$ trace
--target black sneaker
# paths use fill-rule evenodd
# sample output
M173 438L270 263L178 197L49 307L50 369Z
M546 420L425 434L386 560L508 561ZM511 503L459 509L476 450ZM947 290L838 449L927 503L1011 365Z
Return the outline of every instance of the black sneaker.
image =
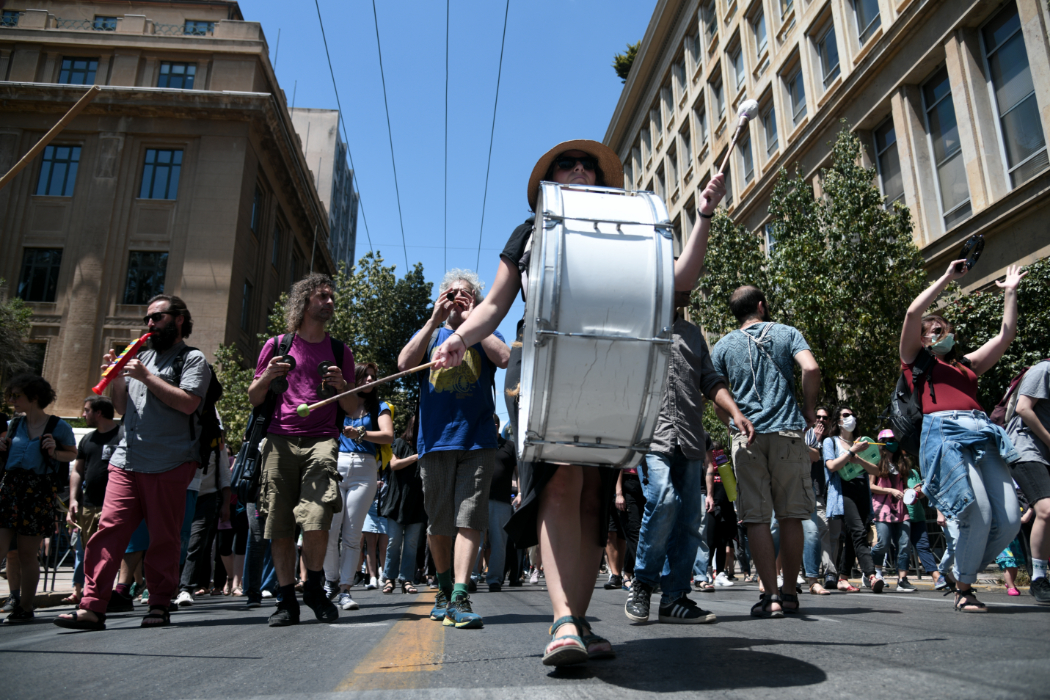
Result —
M1040 577L1033 580L1030 585L1030 593L1035 598L1037 603L1043 605L1050 605L1050 581L1045 577Z
M917 589L908 581L907 576L898 580L895 590L898 593L911 593L916 591Z
M489 593L496 593L501 592L502 585L499 583L488 584L488 589Z
M19 606L20 598L18 595L10 595L0 610L3 613L12 613Z
M134 612L134 599L130 596L126 596L114 590L107 604L106 614L128 612Z
M624 608L626 617L634 622L645 622L648 620L650 607L650 598L653 591L652 587L648 585L636 580L633 584Z
M477 592L477 582L473 578L469 578L467 584L469 593L473 593Z
M300 623L300 611L297 600L294 607L287 605L283 601L278 604L276 611L268 618L268 625L271 627L280 627L294 625Z
M25 610L20 604L16 604L10 614L3 621L2 625L13 625L26 623L34 619L35 616L33 611Z
M614 574L610 576L608 580L604 585L604 589L609 590L619 589L622 588L623 582L622 576Z
M262 606L262 600L261 596L253 596L255 595L247 597L245 604L246 609L252 609L257 608Z
M303 596L303 603L312 609L315 615L317 620L326 623L331 623L336 621L339 616L337 606L329 600L322 589L311 590L308 586L304 591Z
M665 606L659 606L659 622L675 624L699 624L716 622L716 615L700 608L697 603L683 594L681 597Z

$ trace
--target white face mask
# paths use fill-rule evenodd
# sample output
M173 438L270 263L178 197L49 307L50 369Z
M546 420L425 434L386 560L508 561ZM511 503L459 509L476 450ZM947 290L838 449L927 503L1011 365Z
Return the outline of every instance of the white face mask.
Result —
M849 416L841 420L841 427L845 430L851 432L856 428L857 422L855 416Z

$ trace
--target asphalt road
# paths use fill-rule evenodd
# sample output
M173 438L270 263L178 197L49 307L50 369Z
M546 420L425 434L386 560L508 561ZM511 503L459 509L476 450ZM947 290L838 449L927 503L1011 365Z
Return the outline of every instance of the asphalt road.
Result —
M361 610L342 613L338 623L329 625L311 620L293 628L269 629L265 623L271 607L245 611L241 599L210 597L174 615L172 626L158 630L138 629L143 607L133 614L111 616L105 632L70 632L51 625L52 618L69 607L40 610L34 624L0 629L0 694L5 700L64 697L108 698L133 700L167 698L445 698L608 698L670 695L799 698L868 697L1025 698L1050 696L1050 608L1034 606L1030 597L1010 598L1000 593L981 593L991 612L982 616L955 613L949 599L933 592L802 596L803 616L761 621L748 616L758 590L750 584L692 596L719 617L715 625L659 625L654 607L650 623L632 626L622 613L627 592L596 590L590 612L596 631L611 639L619 658L555 671L539 663L551 620L548 597L541 585L473 595L474 609L486 618L484 630L455 630L427 618L434 595L423 587L419 596L355 591Z

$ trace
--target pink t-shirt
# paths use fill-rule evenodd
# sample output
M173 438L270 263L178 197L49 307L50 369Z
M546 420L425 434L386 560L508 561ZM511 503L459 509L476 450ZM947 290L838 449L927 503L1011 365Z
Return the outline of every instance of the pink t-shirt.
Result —
M909 520L908 511L903 499L899 500L888 494L876 493L872 492L872 503L874 510L874 521L879 522L904 522ZM890 474L884 477L876 477L875 485L884 488L896 489L903 492L907 488L902 477L898 474Z
M269 429L271 433L290 436L335 437L339 433L336 424L337 407L335 402L314 410L305 418L298 417L295 409L301 404L315 403L325 397L319 394L321 379L318 368L322 361L335 362L330 338L327 332L323 341L311 344L296 334L288 353L296 359L296 366L287 376L289 386L286 392L280 395ZM271 338L264 345L259 355L255 377L260 377L275 353L276 338ZM343 377L352 385L354 379L355 365L352 351L344 346L344 358L342 366Z

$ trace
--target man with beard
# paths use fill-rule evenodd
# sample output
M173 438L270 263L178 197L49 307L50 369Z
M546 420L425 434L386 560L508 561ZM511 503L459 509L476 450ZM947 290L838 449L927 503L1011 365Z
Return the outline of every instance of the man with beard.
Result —
M105 500L96 534L87 545L85 559L85 591L78 610L55 620L58 626L77 629L105 629L105 614L122 556L136 528L144 519L151 536L143 567L149 584L148 612L141 627L159 627L170 623L169 606L179 583L180 532L185 514L186 491L195 474L199 460L199 412L212 375L202 351L187 348L183 339L190 336L193 326L191 315L183 300L173 295L157 295L150 300L144 321L152 334L147 347L125 365L123 381L112 381L113 409L124 415L124 433L111 457ZM112 350L103 357L107 366L117 358ZM183 357L180 375L176 358Z
M420 406L417 444L428 524L427 531L439 589L430 618L457 628L481 628L484 620L473 612L468 594L470 577L483 533L488 526L490 485L495 467L498 434L492 418L495 412L494 377L496 368L507 368L511 351L497 331L467 349L461 365L419 374ZM404 371L429 360L433 351L456 332L482 298L480 281L473 271L456 269L446 272L430 319L399 353L398 369ZM455 545L455 563L451 559Z
M358 409L358 396L350 395L299 418L295 409L302 403L310 404L354 386L355 367L353 353L341 342L331 338L324 328L334 313L334 283L326 274L312 273L293 285L286 307L286 334L266 341L260 353L254 379L248 391L252 406L261 406L269 395L276 398L262 454L262 477L256 507L260 516L265 516L264 538L271 540L272 556L280 589L277 609L269 618L269 626L288 626L300 622L300 607L295 595L296 546L295 539L297 525L303 532L302 556L308 576L303 588L303 601L321 622L335 622L339 609L325 595L323 567L333 515L342 510L337 463L339 444L337 438L343 426L345 415Z

